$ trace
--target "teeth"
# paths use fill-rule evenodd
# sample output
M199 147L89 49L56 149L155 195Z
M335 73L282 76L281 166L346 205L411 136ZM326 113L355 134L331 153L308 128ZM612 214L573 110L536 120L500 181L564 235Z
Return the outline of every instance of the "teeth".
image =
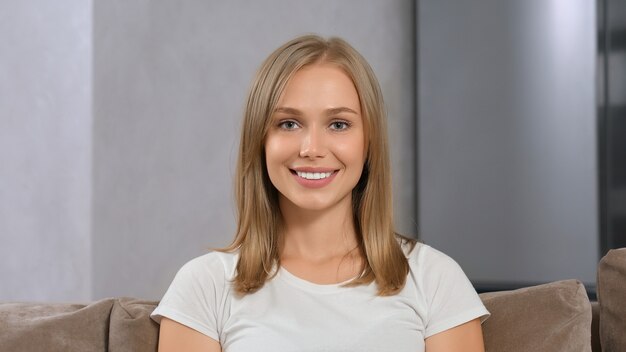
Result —
M326 178L331 176L332 172L320 173L304 172L296 171L296 172L299 177L311 180L317 180Z

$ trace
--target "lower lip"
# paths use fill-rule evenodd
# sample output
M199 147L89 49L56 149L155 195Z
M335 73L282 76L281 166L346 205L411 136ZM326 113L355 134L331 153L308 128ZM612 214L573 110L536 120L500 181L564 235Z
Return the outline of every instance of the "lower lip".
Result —
M337 173L337 171L334 171L330 176L322 179L307 179L300 177L296 174L292 174L300 185L307 188L320 188L325 186L329 184L333 180Z

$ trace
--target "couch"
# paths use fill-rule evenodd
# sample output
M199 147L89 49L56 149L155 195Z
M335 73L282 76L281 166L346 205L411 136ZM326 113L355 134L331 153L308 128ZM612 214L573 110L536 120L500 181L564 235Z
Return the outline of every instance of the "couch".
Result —
M598 302L590 302L582 284L576 280L559 281L510 291L484 293L479 296L492 314L483 326L486 350L490 352L545 351L555 352L560 351L585 352L589 351L626 352L626 248L610 251L599 263L597 284ZM148 317L158 302L126 298L110 298L87 304L35 303L0 303L0 351L75 351L88 352L92 351L131 352L156 351L158 340L158 325Z

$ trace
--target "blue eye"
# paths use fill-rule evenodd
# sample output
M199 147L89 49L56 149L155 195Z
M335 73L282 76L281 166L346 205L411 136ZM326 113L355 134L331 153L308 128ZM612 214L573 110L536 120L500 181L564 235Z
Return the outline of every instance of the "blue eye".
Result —
M350 125L348 122L342 121L336 121L331 123L330 128L333 130L344 130L350 127Z
M298 128L298 124L294 121L290 120L286 120L279 123L278 127L282 129L288 130L292 130Z

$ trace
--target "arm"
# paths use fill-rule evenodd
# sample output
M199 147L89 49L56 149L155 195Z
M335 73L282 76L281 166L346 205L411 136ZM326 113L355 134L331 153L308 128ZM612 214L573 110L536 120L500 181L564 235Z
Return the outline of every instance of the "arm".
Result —
M193 329L167 318L162 318L160 325L160 329L158 347L158 352L174 352L178 351L197 352L221 352L221 347L219 342Z
M425 352L453 352L457 351L470 352L485 352L481 325L479 319L476 319L428 337L425 341Z

